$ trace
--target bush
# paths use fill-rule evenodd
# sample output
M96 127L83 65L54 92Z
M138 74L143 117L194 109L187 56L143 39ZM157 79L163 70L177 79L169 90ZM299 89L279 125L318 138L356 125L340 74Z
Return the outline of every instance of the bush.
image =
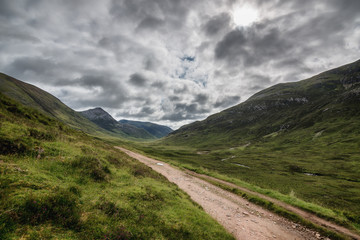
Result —
M80 220L80 210L78 201L78 197L71 192L67 190L60 190L55 193L45 195L36 197L32 195L28 196L24 203L18 210L18 218L20 223L25 224L37 225L48 221L52 221L55 224L68 228L75 228L78 224Z
M15 223L11 216L11 213L9 212L2 212L4 213L0 214L0 239L7 240L5 239L10 239L8 236L11 232L15 230Z
M53 141L55 140L55 136L56 135L45 132L42 132L32 128L33 129L29 129L29 136L34 138L38 140Z
M154 171L149 167L145 165L140 163L136 163L131 166L131 171L134 176L140 178L144 177L148 177L156 179L162 179L162 175Z
M106 158L107 161L111 164L118 168L120 168L126 165L129 165L130 163L129 161L125 159L121 159L114 157L110 155L109 154Z
M354 223L360 224L360 215L357 215L354 213L345 212L343 213L346 218L350 221Z
M77 168L81 168L82 172L89 176L96 181L102 181L107 180L109 174L111 173L109 168L105 165L103 165L101 161L98 159L94 157L86 156L81 156L71 163L72 166Z
M103 240L128 240L132 238L132 237L131 233L126 230L125 227L119 227L114 229L113 229L107 232L104 236Z
M6 138L4 138L0 136L0 154L5 155L14 154L23 155L30 151L30 150L29 146L28 146L21 141L17 140L10 140Z

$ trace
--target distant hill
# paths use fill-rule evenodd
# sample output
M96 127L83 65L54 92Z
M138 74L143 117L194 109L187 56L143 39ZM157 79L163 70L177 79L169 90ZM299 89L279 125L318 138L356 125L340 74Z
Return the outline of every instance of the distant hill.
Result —
M118 122L108 113L101 108L97 107L99 108L90 109L85 111L79 112L80 114L100 127L114 133L125 134L130 137L146 139L154 139L155 137L148 132L142 128L139 128L130 124L122 123Z
M359 130L360 122L360 60L355 62L320 74L302 81L278 84L257 93L244 102L238 105L208 117L207 119L184 126L170 134L166 141L180 144L204 147L247 144L249 141L287 134L304 129L311 129L318 132L330 133L342 131L344 126L340 127L344 120L350 120L354 122L354 127Z
M172 129L166 126L162 125L160 125L149 122L134 121L128 120L123 119L123 120L118 121L123 124L129 124L135 126L135 127L144 129L152 135L158 138L161 138L166 136L173 131Z

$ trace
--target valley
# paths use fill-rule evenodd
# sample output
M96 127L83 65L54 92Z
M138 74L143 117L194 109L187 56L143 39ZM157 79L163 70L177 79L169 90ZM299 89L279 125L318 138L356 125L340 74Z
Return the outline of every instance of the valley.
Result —
M0 74L0 120L0 167L1 172L0 235L2 239L24 238L32 239L57 237L67 239L127 239L201 239L242 239L246 238L261 239L267 238L288 239L359 239L360 229L360 126L359 88L360 84L360 60L299 82L279 84L256 93L246 101L207 118L184 126L174 131L168 127L148 122L124 120L118 121L100 107L81 112L76 112L45 91L4 74Z

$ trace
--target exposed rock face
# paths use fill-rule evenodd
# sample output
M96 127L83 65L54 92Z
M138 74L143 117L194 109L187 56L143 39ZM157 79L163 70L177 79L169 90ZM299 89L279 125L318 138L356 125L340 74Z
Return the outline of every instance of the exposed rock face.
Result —
M82 112L79 112L88 119L92 121L94 120L111 121L116 121L113 117L101 108L97 107L99 108L90 109Z

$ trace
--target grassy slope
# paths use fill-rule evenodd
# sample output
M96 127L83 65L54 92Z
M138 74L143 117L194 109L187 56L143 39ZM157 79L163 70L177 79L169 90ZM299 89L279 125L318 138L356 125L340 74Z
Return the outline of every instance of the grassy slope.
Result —
M21 106L0 93L0 239L142 239L233 239L230 235L217 223L192 202L189 197L154 171L114 149L111 145L70 128L58 121L48 117L37 111Z
M120 137L135 140L135 139L120 131L116 132L110 132L98 126L64 104L60 100L48 93L30 84L25 83L16 79L1 73L0 74L0 92L12 98L27 106L32 107L49 116L51 116L65 123L73 128L78 129L95 136L112 138L110 137Z
M360 104L358 92L358 82L360 61L353 64L321 74L310 79L295 83L276 85L257 94L244 103L215 115L202 122L198 122L182 128L164 140L136 147L146 153L198 171L204 171L211 175L217 176L277 197L305 208L347 222L360 230L360 150ZM285 103L289 97L308 98L308 103ZM255 111L260 106L266 106L266 110ZM352 86L345 86L345 83L354 82ZM308 206L307 201L317 205ZM300 198L306 202L298 203ZM275 105L280 102L285 105Z

